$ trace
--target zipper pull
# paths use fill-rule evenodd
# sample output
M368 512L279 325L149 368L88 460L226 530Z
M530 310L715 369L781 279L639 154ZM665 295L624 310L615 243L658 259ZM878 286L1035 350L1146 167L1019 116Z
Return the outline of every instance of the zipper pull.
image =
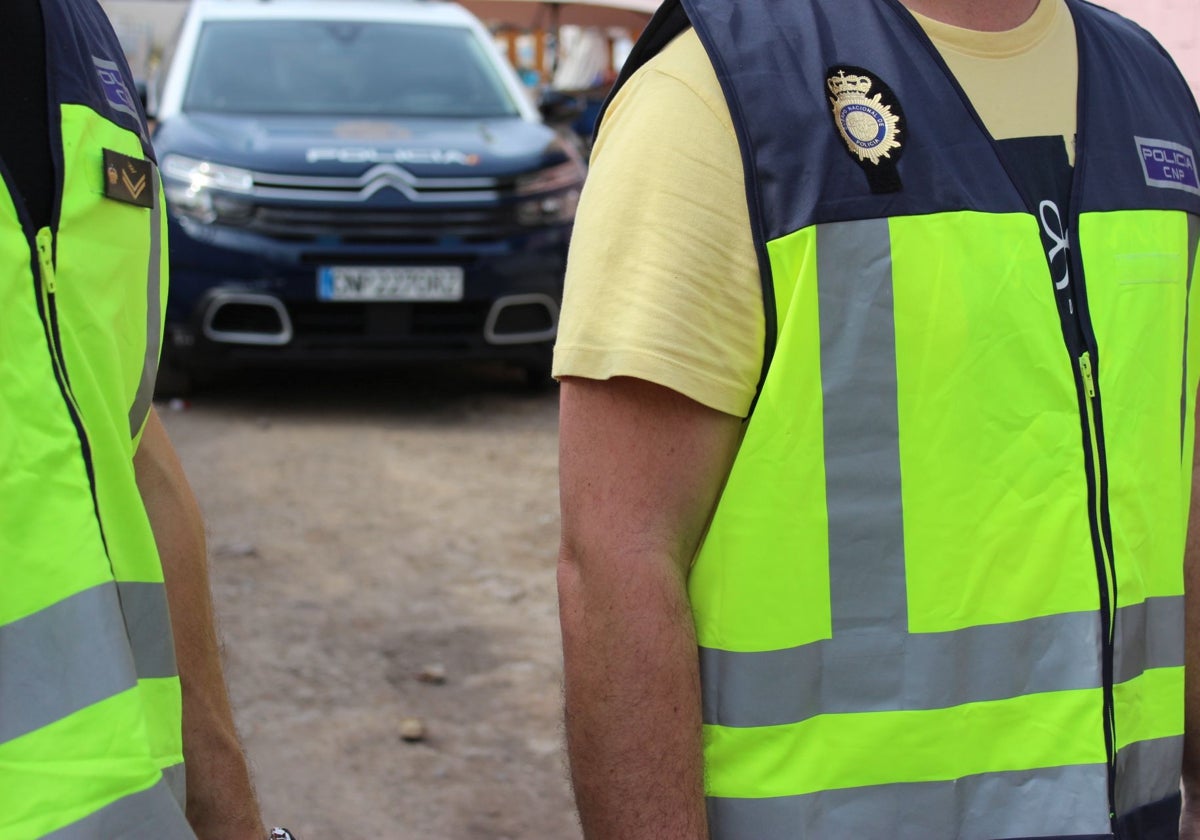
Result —
M43 282L49 294L54 294L56 290L56 281L53 257L53 233L49 227L45 227L38 230L36 237L36 245Z
M1095 398L1096 394L1095 382L1094 381L1090 353L1085 351L1079 359L1079 365L1088 398Z

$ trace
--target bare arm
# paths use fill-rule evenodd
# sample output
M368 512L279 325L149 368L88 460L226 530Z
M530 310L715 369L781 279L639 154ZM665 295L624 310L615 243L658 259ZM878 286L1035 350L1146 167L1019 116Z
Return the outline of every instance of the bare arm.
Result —
M157 413L152 410L134 460L137 482L151 522L162 561L182 688L183 716L183 739L187 787L187 818L201 840L262 840L266 835L240 744L237 738L224 679L214 627L204 533L200 511L175 452Z
M1200 446L1194 451L1193 482L1185 557L1185 736L1183 771L1184 814L1181 826L1181 840L1200 840ZM1200 402L1197 406L1197 421L1200 422Z
M740 432L740 419L708 408L666 388L628 377L602 381L566 378L561 389L560 464L562 535L558 574L564 652L567 738L575 795L587 840L692 840L708 837L703 795L698 654L686 589L686 575L732 460Z

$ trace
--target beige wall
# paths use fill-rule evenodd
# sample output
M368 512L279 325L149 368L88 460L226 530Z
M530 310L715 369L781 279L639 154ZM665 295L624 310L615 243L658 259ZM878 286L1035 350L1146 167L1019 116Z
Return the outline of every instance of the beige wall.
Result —
M109 16L127 52L127 56L135 75L144 77L154 69L154 62L171 48L188 4L185 0L98 0Z
M1190 83L1194 92L1200 97L1200 2L1196 0L1098 0L1099 3L1137 22L1155 36L1171 54Z
M1158 38L1173 56L1195 91L1200 92L1200 0L1098 0L1104 5L1138 22ZM187 5L186 0L99 0L109 14L131 53L130 59L137 73L145 73L146 63L155 55L169 49Z

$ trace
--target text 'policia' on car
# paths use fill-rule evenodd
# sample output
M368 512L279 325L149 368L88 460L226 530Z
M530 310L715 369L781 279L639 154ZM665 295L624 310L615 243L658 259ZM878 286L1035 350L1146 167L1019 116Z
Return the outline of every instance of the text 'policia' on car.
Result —
M586 166L573 143L547 125L480 22L459 6L441 2L196 0L188 11L160 99L154 138L170 215L170 287L160 393L185 390L193 374L263 362L346 363L452 360L501 360L523 367L533 382L547 381L557 323L567 245Z

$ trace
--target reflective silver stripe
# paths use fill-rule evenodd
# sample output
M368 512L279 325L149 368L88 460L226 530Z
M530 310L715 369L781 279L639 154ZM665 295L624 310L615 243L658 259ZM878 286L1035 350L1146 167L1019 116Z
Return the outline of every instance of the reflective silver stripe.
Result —
M1200 217L1193 214L1188 214L1188 243L1189 247L1187 267L1188 274L1187 279L1189 291L1194 274L1200 267L1197 263L1197 258L1200 251Z
M182 762L162 769L164 781L181 809L186 809L186 777L185 766Z
M140 430L151 407L157 373L161 333L161 262L162 246L158 167L151 164L152 177L150 186L153 191L153 206L150 211L150 250L147 268L147 311L145 356L139 386L129 413L131 437L136 436Z
M0 661L5 666L0 681L0 744L17 738L135 686L136 675L115 586L107 584L80 592L34 614L0 627Z
M1118 815L1124 815L1138 808L1179 793L1183 755L1183 735L1173 737L1137 742L1129 745L1119 751L1116 760L1117 783L1116 788L1116 806Z
M1190 308L1190 298L1194 276L1199 267L1197 263L1197 257L1200 250L1200 217L1188 213L1188 255L1185 270L1186 293L1185 302L1188 306L1185 313L1183 380L1181 395L1181 452L1183 456L1185 469L1190 468L1190 453L1184 451L1184 435L1187 427L1188 415L1188 407L1191 402L1189 396L1187 359L1190 336L1190 318L1186 316Z
M1148 669L1184 666L1184 596L1150 598L1143 603L1120 607L1117 612L1114 658L1114 678L1116 683L1123 683L1136 677Z
M846 646L862 645L865 651L887 657L886 646L907 630L907 607L901 495L892 267L888 220L878 219L819 225L816 245L818 266L827 504L829 520L829 557L833 636ZM857 681L861 691L881 697L895 696L897 667L871 673L856 665L840 678ZM826 660L826 666L840 669L844 660Z
M761 652L733 652L701 648L700 661L705 723L739 727L777 725L803 721L819 714L934 709L1042 692L1101 687L1098 659L1099 613L1087 612L1047 616L1008 624L986 625L938 634L906 634L885 649L864 654L856 645L843 645L840 636L796 648ZM1117 610L1115 672L1117 683L1133 679L1147 669L1183 666L1183 596L1153 598ZM898 688L893 696L881 698L866 693L854 670L887 672ZM831 669L829 663L853 657L854 667ZM913 679L913 675L931 675L930 679Z
M139 677L175 676L176 672L171 635L160 622L166 619L165 591L162 584L121 584L119 599L117 585L107 583L75 594L36 613L0 627L0 660L4 665L4 676L0 676L0 744L34 731L100 701L132 688Z
M189 826L182 810L175 800L164 779L154 786L116 801L83 819L46 836L46 840L195 840L195 835Z
M946 782L920 782L825 791L798 796L760 799L708 798L711 840L792 840L796 838L888 838L892 840L933 840L940 837L961 840L991 840L1002 837L1111 836L1108 813L1106 765L1098 764L979 775Z
M859 645L843 644L840 637L786 650L751 653L702 649L700 657L704 723L737 727L766 726L800 722L821 714L935 709L1051 691L1096 688L1103 684L1098 654L1100 629L1098 612L1055 615L1000 625L986 625L938 634L903 634L883 648L862 654ZM854 671L886 673L886 682L856 675ZM893 693L882 697L869 692L885 683ZM849 663L831 670L830 662Z
M118 584L118 592L139 679L161 678L177 676L178 672L165 589L162 583L122 582Z

